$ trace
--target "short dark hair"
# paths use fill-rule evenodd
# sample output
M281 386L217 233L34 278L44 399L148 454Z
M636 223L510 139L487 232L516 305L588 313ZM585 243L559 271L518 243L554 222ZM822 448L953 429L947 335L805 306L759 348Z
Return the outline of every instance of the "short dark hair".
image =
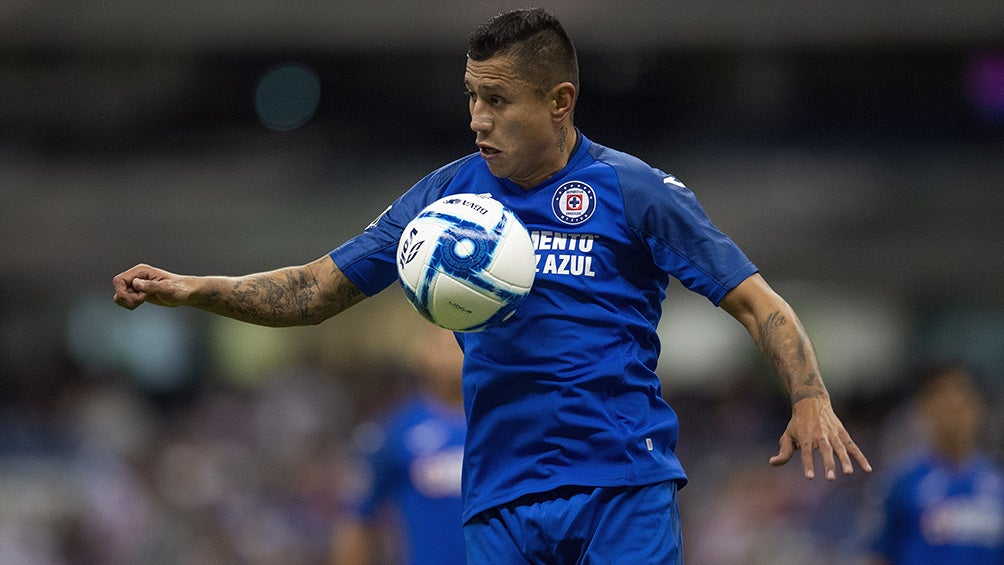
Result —
M526 80L542 91L546 91L559 82L570 82L578 89L579 84L577 55L571 40L556 17L541 8L528 8L508 11L496 15L474 29L470 36L468 58L475 61L484 61L498 55L511 56Z

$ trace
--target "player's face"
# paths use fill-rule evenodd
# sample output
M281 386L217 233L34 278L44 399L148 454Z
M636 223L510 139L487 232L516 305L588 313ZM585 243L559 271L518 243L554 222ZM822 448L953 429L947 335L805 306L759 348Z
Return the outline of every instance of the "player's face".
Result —
M463 355L452 332L438 327L423 325L423 331L416 336L413 353L416 366L420 371L425 384L437 393L442 399L449 399L459 404L462 400L462 377Z
M931 432L936 442L948 445L967 445L973 442L977 436L983 414L983 404L978 392L965 373L952 373L941 377L935 386L934 392L929 393L922 405Z
M549 96L521 78L512 59L505 56L496 56L484 61L475 61L468 59L465 76L465 87L468 93L471 118L471 128L476 134L476 143L491 172L496 176L508 178L525 189L541 183L563 167L567 161L567 155L559 150L556 131L557 126L552 116L552 107Z

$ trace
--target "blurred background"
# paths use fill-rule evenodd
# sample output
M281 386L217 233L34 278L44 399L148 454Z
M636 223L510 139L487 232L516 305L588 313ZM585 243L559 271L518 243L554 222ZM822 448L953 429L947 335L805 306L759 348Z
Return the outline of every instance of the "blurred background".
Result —
M112 304L111 276L141 261L192 274L240 274L313 261L365 227L393 198L431 170L474 150L462 84L469 28L514 3L441 1L129 2L6 0L0 6L0 497L0 563L322 563L354 484L351 432L360 421L378 415L410 388L410 367L400 351L422 324L396 287L319 328L266 330L190 311L145 307L130 313ZM917 445L905 402L913 367L936 358L963 360L976 370L993 402L1004 400L1004 4L997 2L717 2L558 0L544 4L561 19L580 51L582 73L576 123L595 142L630 152L683 180L802 317L815 342L838 413L879 470L828 484L803 482L799 468L772 469L766 464L787 421L787 401L739 324L674 283L662 328L664 389L682 419L681 456L692 480L681 496L689 563L857 563L883 468ZM988 449L1001 455L1003 420L995 413L985 436Z

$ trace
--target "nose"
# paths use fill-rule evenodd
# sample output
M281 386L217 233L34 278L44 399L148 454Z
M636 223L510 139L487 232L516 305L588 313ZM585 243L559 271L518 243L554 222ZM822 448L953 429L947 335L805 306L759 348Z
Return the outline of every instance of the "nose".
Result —
M471 106L471 122L470 126L473 131L477 133L486 132L490 130L492 126L492 120L489 114L482 109L483 107L481 101L476 101Z

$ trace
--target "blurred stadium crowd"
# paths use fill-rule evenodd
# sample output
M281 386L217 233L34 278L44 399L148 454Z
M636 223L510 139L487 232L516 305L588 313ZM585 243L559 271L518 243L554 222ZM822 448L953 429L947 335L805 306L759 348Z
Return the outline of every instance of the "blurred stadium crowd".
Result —
M409 366L388 360L348 369L307 360L277 366L252 387L205 376L199 384L169 396L145 393L125 374L91 373L72 363L47 363L31 372L31 386L4 398L0 443L0 562L31 564L311 564L328 562L335 534L359 492L361 480L353 430L363 418L380 415L414 386ZM877 469L874 476L841 477L834 483L805 481L795 466L775 470L767 464L787 415L784 398L753 373L716 392L696 390L666 393L684 423L679 451L692 481L680 494L688 562L700 564L863 564L876 519L879 490L895 461L920 445L920 434L901 395L841 398L837 405ZM986 429L985 444L1001 458L1004 423L998 411Z
M408 13L404 3L347 2L361 19L339 18L301 0L299 18L231 17L221 7L163 12L149 1L113 14L98 3L15 2L0 8L0 254L0 564L324 564L341 519L360 489L352 432L362 420L380 414L410 389L411 372L400 350L418 321L395 289L315 329L260 330L194 313L145 307L129 314L111 302L110 277L140 260L183 272L238 274L313 260L356 232L422 174L473 149L460 85L467 25L488 15L473 6L436 12L459 20L422 35L427 12ZM657 17L612 17L602 2L556 3L581 51L583 87L575 121L593 140L646 157L693 188L717 223L733 236L799 311L814 339L838 413L876 467L875 475L806 482L796 467L773 469L766 463L787 420L785 400L738 325L673 288L667 301L664 353L665 394L681 417L680 455L692 481L680 494L688 564L862 564L884 471L921 443L907 400L913 366L932 359L955 358L973 365L995 405L1004 401L1004 204L1004 37L998 3L916 3L914 15L870 10L812 14L785 1L702 14L696 4L644 3ZM992 409L983 442L999 460L1004 453L1002 411ZM676 37L652 21L673 22L682 29ZM599 33L603 21L623 32Z

